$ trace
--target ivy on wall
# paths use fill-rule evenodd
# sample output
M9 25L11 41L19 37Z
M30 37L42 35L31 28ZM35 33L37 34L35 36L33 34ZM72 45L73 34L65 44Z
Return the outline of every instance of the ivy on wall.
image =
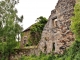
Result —
M40 40L42 32L44 27L47 22L47 19L45 17L41 16L38 18L37 17L36 23L31 26L30 31L29 44L32 45L37 45Z

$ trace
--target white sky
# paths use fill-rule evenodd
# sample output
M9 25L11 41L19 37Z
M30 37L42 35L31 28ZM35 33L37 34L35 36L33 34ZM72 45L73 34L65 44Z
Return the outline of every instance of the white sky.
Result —
M18 15L20 16L23 15L24 16L23 23L22 24L24 29L28 28L30 25L34 24L36 19L41 16L43 16L47 18L50 16L51 10L53 10L54 9L56 4L58 0L20 0L18 5L16 7L18 11Z

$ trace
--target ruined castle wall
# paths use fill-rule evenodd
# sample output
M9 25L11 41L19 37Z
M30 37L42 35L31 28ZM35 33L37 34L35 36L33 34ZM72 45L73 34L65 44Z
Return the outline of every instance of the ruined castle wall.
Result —
M41 40L39 42L39 49L44 53L52 52L52 43L54 42L53 39L53 24L51 23L53 23L51 18L55 15L56 10L53 10L52 12L52 16L51 14L50 16L47 23L44 28L42 33ZM49 44L49 48L48 46Z
M51 11L51 14L46 25L45 24L44 30L43 30L41 39L39 43L39 49L44 53L49 53L53 52L53 49L55 53L62 54L66 48L70 46L74 40L74 36L72 32L70 30L71 20L70 19L73 15L74 8L75 2L75 0L59 0L54 10Z
M58 30L60 32L60 36L62 37L58 37L56 41L57 41L56 45L55 46L55 52L61 53L62 54L65 49L71 45L74 40L74 36L72 32L70 30L71 20L70 19L73 15L74 8L75 2L75 0L59 0L56 7L57 21L58 19L57 23L58 27L57 32Z

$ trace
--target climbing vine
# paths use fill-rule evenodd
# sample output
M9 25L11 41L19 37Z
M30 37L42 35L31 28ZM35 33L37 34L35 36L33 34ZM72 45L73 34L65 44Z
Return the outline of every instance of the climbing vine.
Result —
M33 45L37 45L40 40L41 36L41 34L46 23L47 23L47 19L45 17L41 16L38 18L37 17L36 23L31 26L30 31L29 44Z

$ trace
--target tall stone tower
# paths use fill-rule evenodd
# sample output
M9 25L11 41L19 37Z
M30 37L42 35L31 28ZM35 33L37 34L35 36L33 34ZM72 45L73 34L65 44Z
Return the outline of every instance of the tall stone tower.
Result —
M59 0L54 10L51 11L51 14L46 25L45 26L43 30L41 39L39 43L39 47L38 47L40 51L42 51L44 53L52 53L53 52L59 54L63 54L64 50L70 46L74 40L74 35L71 31L70 29L71 21L70 19L73 15L74 7L76 2L74 1L76 0Z

